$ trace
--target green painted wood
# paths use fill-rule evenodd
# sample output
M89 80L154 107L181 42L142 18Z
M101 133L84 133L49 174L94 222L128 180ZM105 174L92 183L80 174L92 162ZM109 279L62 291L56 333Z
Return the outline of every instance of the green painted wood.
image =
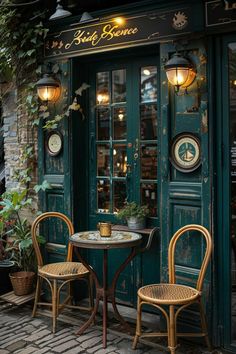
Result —
M209 173L209 131L207 115L206 65L206 53L203 42L197 40L187 44L184 47L185 53L188 52L197 69L197 77L195 81L188 90L188 95L179 94L175 95L173 87L168 87L163 65L176 50L171 44L165 44L161 45L161 103L162 101L160 139L161 153L160 170L161 168L160 204L163 212L161 216L160 225L162 238L161 243L162 247L161 258L161 279L166 282L168 278L168 270L167 256L169 241L175 231L184 225L194 223L204 225L211 231L211 216L212 212L211 201L212 200L211 191L212 176ZM202 165L196 170L189 173L184 173L176 170L169 160L172 142L175 136L185 132L192 133L199 137L201 142L202 158ZM197 275L202 257L203 244L200 237L198 240L191 240L187 234L183 241L178 245L176 267L178 282L186 284L193 285ZM189 312L185 311L180 319L181 325L190 331L199 327L199 319L198 314L193 311L191 317ZM211 281L210 266L204 284L205 294L205 300L206 301L210 325L211 301L210 295ZM178 49L181 51L181 45Z
M135 53L131 58L128 56L124 59L122 53L116 53L116 60L103 61L105 56L93 63L91 57L85 62L82 60L73 60L72 68L74 81L73 84L73 90L83 82L89 83L90 87L85 96L82 100L85 113L85 119L81 120L77 114L72 115L73 147L73 164L74 222L76 230L91 229L96 229L98 221L109 221L117 223L115 216L111 214L96 213L96 193L97 195L96 174L95 125L95 109L94 104L96 95L95 88L95 72L126 67L128 71L128 99L131 103L128 107L127 115L133 118L128 127L128 142L131 142L132 147L128 152L128 161L133 163L132 159L134 151L135 138L137 138L139 129L137 122L137 117L139 114L138 94L135 98L132 93L132 88L138 89L139 85L137 75L141 65L148 64L158 64L158 54L156 49L153 59L141 59L135 62L136 57ZM122 273L119 280L117 288L117 297L124 303L133 305L136 301L136 296L137 288L145 283L159 281L159 242L155 242L152 249L146 254L137 257L132 262ZM139 192L139 174L140 166L138 161L136 165L132 164L133 171L129 185L129 199L138 201L140 197ZM109 277L111 278L118 266L127 255L128 250L117 250L109 252ZM90 251L86 254L91 265L97 269L102 269L101 251ZM150 273L152 259L156 265ZM152 221L157 225L157 219ZM147 53L152 51L148 48Z
M41 211L59 211L71 217L71 196L70 192L71 188L71 181L69 147L70 132L68 128L69 122L67 118L64 118L59 124L56 129L62 134L63 140L63 148L59 155L55 156L50 156L46 147L46 142L48 134L48 131L43 128L44 122L41 120L39 132L39 149L38 153L39 173L39 183L46 180L50 183L52 188L40 193ZM42 228L43 232L45 235L47 242L45 246L45 257L48 262L61 261L65 260L66 249L61 246L68 244L68 237L65 228L61 226L58 222L53 219ZM68 79L70 76L70 69L68 61L62 60L64 61L56 61L60 69L57 76L61 83L62 87L62 95L56 103L49 106L50 115L49 119L53 119L56 114L61 114L69 101L69 88L70 82ZM54 247L47 247L48 243L53 243Z
M229 100L229 79L228 44L236 41L236 36L225 36L217 39L216 44L216 53L220 54L222 60L217 60L216 69L219 74L217 81L217 96L218 98L216 108L217 123L216 138L216 174L217 197L216 212L218 223L216 249L217 255L218 281L222 285L218 290L218 305L219 311L218 316L218 332L220 336L221 344L227 350L234 353L236 350L236 343L231 341L231 316L232 312L231 293L231 242L230 238L231 232L231 210L230 206L231 180L231 167L230 154L226 153L231 149L230 137Z

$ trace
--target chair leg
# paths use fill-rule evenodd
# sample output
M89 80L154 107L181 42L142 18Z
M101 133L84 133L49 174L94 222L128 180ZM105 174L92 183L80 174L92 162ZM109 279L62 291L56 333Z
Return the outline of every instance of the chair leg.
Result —
M169 323L168 340L168 346L170 350L171 354L175 354L176 349L177 345L176 340L176 329L175 312L174 307L175 306L171 305L169 307Z
M35 317L36 315L37 307L39 300L41 292L41 277L39 276L37 276L37 281L35 295L34 305L32 313L32 317Z
M205 339L207 347L208 347L209 351L212 351L212 347L208 334L206 319L205 314L204 308L202 302L201 298L199 301L200 314L201 318L201 320L202 330L205 335Z
M52 312L53 328L53 333L55 333L56 329L56 322L58 309L57 308L57 280L53 280L52 293Z
M132 347L132 349L136 349L137 344L140 336L141 336L141 317L142 311L141 306L142 306L140 297L138 295L137 312L137 318L136 331Z

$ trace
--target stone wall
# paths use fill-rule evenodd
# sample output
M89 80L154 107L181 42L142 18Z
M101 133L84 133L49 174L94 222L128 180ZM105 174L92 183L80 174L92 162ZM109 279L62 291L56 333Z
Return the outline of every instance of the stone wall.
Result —
M23 104L19 110L18 94L16 88L4 95L3 103L4 133L5 170L5 182L6 190L14 188L25 188L25 186L21 186L14 176L14 171L22 171L32 166L31 179L32 179L29 185L29 196L33 199L32 206L34 210L38 210L38 198L33 189L33 187L37 182L37 156L35 156L35 160L28 163L22 163L22 154L26 145L33 143L37 155L37 131L33 129L28 123L28 118L24 111Z

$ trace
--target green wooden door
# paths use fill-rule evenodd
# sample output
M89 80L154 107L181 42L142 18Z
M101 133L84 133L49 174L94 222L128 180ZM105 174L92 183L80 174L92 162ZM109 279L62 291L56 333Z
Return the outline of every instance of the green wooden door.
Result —
M236 349L236 36L228 36L218 42L218 49L223 60L218 63L218 69L222 74L222 80L219 80L218 94L219 100L217 104L218 123L217 136L217 152L218 156L217 161L218 200L217 202L219 226L218 231L218 246L219 286L219 299L220 303L219 310L219 326L221 330L221 337L224 347L235 353Z
M158 210L157 195L158 188L157 171L157 106L158 102L157 71L158 55L142 58L135 57L110 60L91 64L89 69L90 75L90 95L89 99L90 117L89 134L90 138L89 151L90 160L89 173L89 229L95 229L98 221L107 221L118 222L115 215L123 206L126 200L148 205L150 212L150 223L157 225ZM120 277L117 289L117 297L121 300L128 303L134 303L136 299L136 291L141 281L141 257L136 257L134 261L127 267ZM129 250L116 250L109 252L110 258L109 268L111 277L118 264L127 256ZM97 268L101 268L99 254L91 251L89 261ZM158 280L159 268L153 275L153 282ZM158 261L154 257L153 261L158 265Z
M184 49L183 54L188 56L195 65L197 73L196 79L188 89L188 95L181 89L177 96L172 85L168 84L163 66L177 50L170 44L161 44L160 55L162 60L161 73L161 117L159 135L161 156L159 169L161 185L160 196L161 214L160 218L161 250L161 281L168 282L168 250L169 242L175 231L186 224L202 224L211 231L211 215L212 211L211 200L211 172L209 166L209 155L211 151L211 144L209 144L209 132L207 84L206 68L207 62L207 54L202 41L198 40L189 42ZM191 286L195 285L203 257L204 241L199 237L194 237L189 232L176 247L176 266L177 282ZM192 171L179 170L173 162L173 146L179 136L185 137L186 135L198 138L200 142L201 156L201 165ZM194 309L188 308L181 316L178 325L182 324L185 329L189 331L199 330L199 313ZM204 295L207 311L209 328L211 324L211 299L210 295L211 277L210 266L204 284ZM176 48L182 50L181 46Z

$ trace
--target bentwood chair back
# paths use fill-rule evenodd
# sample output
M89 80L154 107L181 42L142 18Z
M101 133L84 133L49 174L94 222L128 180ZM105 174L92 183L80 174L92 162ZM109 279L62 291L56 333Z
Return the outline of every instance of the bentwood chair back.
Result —
M33 244L37 260L38 266L37 282L34 306L32 316L35 317L38 306L50 306L52 310L53 328L53 334L56 330L56 324L57 318L62 309L65 307L75 308L90 311L92 311L93 304L92 289L92 280L89 271L79 262L72 262L73 247L69 242L68 246L67 257L65 262L52 263L48 264L44 264L43 259L37 239L37 232L39 224L46 219L58 219L66 224L69 236L74 233L74 228L69 218L64 214L57 212L45 212L37 217L34 221L32 225L31 231ZM88 283L89 307L73 306L72 303L72 299L71 282L75 280L84 280ZM51 292L51 297L52 299L51 303L43 302L40 301L41 289L43 280L47 283ZM60 293L66 284L67 286L67 295L63 303L60 303Z
M134 338L133 349L135 349L139 338L156 336L161 337L166 336L168 340L168 348L172 354L176 353L177 343L177 337L205 337L206 343L209 349L211 349L210 341L209 341L205 316L204 309L202 302L202 290L204 278L211 256L212 246L212 240L209 232L204 226L192 224L183 227L178 230L171 239L168 250L169 283L155 284L149 285L142 287L138 290L137 320L136 333ZM194 234L190 232L190 237L198 237L198 235L202 235L205 239L205 254L200 269L197 281L195 288L185 285L176 284L175 265L175 251L177 242L184 233L195 231ZM193 303L198 303L200 312L202 331L199 333L181 333L177 332L177 319L180 312ZM167 332L149 333L142 333L141 328L142 305L151 305L160 310L167 323Z

